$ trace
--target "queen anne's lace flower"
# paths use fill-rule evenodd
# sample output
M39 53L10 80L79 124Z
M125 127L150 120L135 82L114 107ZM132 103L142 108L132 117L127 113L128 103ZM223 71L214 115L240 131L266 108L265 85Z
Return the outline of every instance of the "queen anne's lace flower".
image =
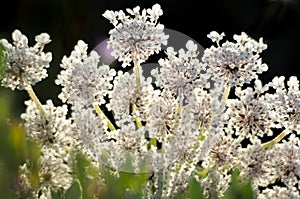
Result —
M153 97L151 101L149 99L149 104L148 102L145 109L146 119L146 125L148 128L149 133L149 137L154 138L161 142L167 137L167 134L170 134L173 130L173 134L176 130L177 132L176 124L176 120L178 105L177 101L173 97L170 92L166 92L162 93L158 93L155 97Z
M75 103L73 110L72 116L74 123L74 130L83 144L85 146L82 146L81 150L91 158L95 163L99 164L98 159L98 154L95 152L99 150L98 148L96 151L94 147L99 147L100 143L110 140L110 138L107 134L107 123L98 115L97 115L92 107L83 108L80 104L78 107Z
M47 101L46 105L43 105L43 108L47 114L46 116L41 113L33 101L30 100L25 102L27 106L26 113L21 114L21 118L25 121L25 127L28 137L36 141L42 145L50 146L55 143L64 146L68 146L68 147L76 145L76 138L74 133L72 129L72 125L71 120L66 118L68 110L66 105L58 107L54 106L52 101L50 100Z
M73 125L70 119L66 119L67 111L67 106L65 105L58 107L54 106L51 100L47 101L46 105L42 105L46 115L42 114L41 113L32 100L24 102L27 106L26 113L21 114L21 118L26 122L24 124L28 138L32 139L38 143L41 147L41 156L39 160L40 171L39 169L40 184L39 191L43 194L47 195L47 192L53 189L57 190L62 189L68 189L71 185L73 180L72 173L72 165L71 151L76 148L77 148L79 143L78 138L73 130Z
M211 76L212 80L216 82L224 85L233 86L241 86L245 83L250 83L251 79L256 79L258 78L257 74L260 74L268 69L267 65L262 63L259 53L260 53L268 47L263 42L261 38L258 42L251 38L245 33L240 34L242 35L234 35L233 39L237 42L235 43L227 41L219 45L219 42L225 34L220 35L213 31L209 36L213 42L217 42L217 47L213 46L205 50L202 59L203 63L207 66L207 74Z
M251 177L252 183L252 187L256 190L260 186L266 187L269 184L273 183L274 177L274 168L270 167L268 167L269 162L267 154L268 154L268 151L267 151L261 147L261 141L258 139L253 139L252 142L253 144L249 145L245 148L240 147L237 151L237 157L239 157L238 165L241 170L241 171L240 175L245 179L250 179Z
M237 139L249 138L251 139L257 136L262 137L265 135L272 136L273 134L271 127L274 127L274 123L276 122L277 118L268 102L265 97L263 93L259 93L259 87L255 90L249 87L243 90L239 87L235 88L235 93L237 97L236 99L228 99L226 102L228 108L225 113L226 119L228 122L228 128L235 131L235 134L240 137ZM261 84L257 79L256 83ZM261 89L265 91L267 88Z
M115 120L119 120L123 118L130 118L134 120L137 116L140 119L144 120L143 112L145 107L144 106L144 98L149 95L153 92L153 88L151 84L150 79L144 80L146 79L141 79L141 88L142 92L136 87L135 74L130 74L127 72L124 73L120 71L114 80L114 88L109 94L110 102L106 104L108 109L113 111Z
M270 150L269 151L269 156L268 160L272 163L267 167L275 169L274 175L275 174L276 179L280 179L281 182L287 187L294 187L299 186L300 172L300 157L299 138L294 135L291 135L288 139L287 141L283 141L283 143L279 143L274 146L274 149Z
M273 108L279 121L278 128L283 127L289 132L294 131L299 135L300 129L300 98L299 83L298 79L294 76L290 77L290 78L287 82L287 87L284 82L285 78L283 77L276 77L270 82L270 86L275 89L275 94L269 94L269 103Z
M71 186L73 179L72 175L71 158L70 154L65 150L61 148L58 146L54 147L43 147L41 151L42 155L39 161L40 165L40 176L41 190L44 187L51 190L51 189L58 190L62 188L62 189L66 190Z
M25 89L29 89L30 87L48 76L46 68L48 68L49 64L52 59L52 55L50 52L46 53L43 52L43 47L51 41L49 36L47 33L43 33L35 37L36 43L33 47L28 47L28 40L26 36L22 34L19 30L16 30L12 33L13 45L9 43L6 39L1 39L0 41L4 48L6 60L4 67L4 71L3 78L1 82L2 86L10 88L13 90L16 88L21 90Z
M288 188L279 186L277 186L276 185L271 188L265 189L260 193L258 194L257 199L273 199L277 198L284 199L295 199L299 198L300 193L299 192L296 188L297 187L292 187Z
M62 70L57 79L56 84L63 86L62 91L59 97L63 102L67 102L73 105L75 101L82 104L87 106L92 105L95 101L99 104L103 104L105 102L104 97L112 87L111 81L116 73L114 69L110 69L108 65L104 65L98 66L100 57L95 51L92 51L89 56L87 53L87 44L80 40L77 44L69 57L64 56L62 62L61 67L66 70Z
M108 47L113 49L112 55L120 61L123 62L122 65L124 67L128 66L132 60L136 59L140 63L141 63L147 60L149 56L155 53L158 53L161 48L161 44L167 45L168 36L163 33L164 26L157 21L159 16L163 14L159 4L155 4L151 9L143 9L140 14L140 7L138 6L132 9L125 9L131 16L126 16L123 11L110 11L108 10L102 15L106 18L116 27L109 32L110 36L108 43Z
M167 48L166 53L168 57L165 59L160 59L159 64L163 67L159 69L154 69L150 72L156 79L155 84L162 88L169 90L180 98L191 94L193 88L198 87L209 87L208 76L203 73L204 67L200 62L198 58L197 44L190 40L186 44L187 50L181 49L176 53L172 47Z
M55 106L50 99L42 106L30 87L47 76L46 68L51 60L51 53L42 53L44 46L50 42L50 37L45 32L35 37L36 43L33 47L29 47L27 37L17 30L12 33L13 45L4 40L0 40L6 54L2 85L14 89L26 89L32 100L26 102L26 112L22 114L27 137L37 142L41 147L41 155L39 161L39 187L33 186L30 177L30 161L26 161L20 168L19 184L36 198L50 198L53 191L72 193L67 190L74 183L72 165L74 159L72 153L80 150L91 159L93 166L114 172L151 173L143 191L143 198L173 198L179 193L185 196L190 181L193 177L200 183L207 198L222 198L230 185L231 173L235 168L239 168L241 180L251 179L251 186L259 199L274 198L299 198L300 182L300 143L299 139L300 125L300 99L299 82L296 77L291 77L286 83L284 77L276 77L269 83L263 86L257 75L267 70L267 65L262 63L260 53L267 47L262 40L256 41L244 33L232 36L235 42L226 41L221 43L225 34L214 31L207 35L216 45L206 49L200 62L199 58L198 47L193 41L188 41L185 48L175 52L172 47L167 48L165 58L159 60L160 68L152 70L155 82L143 77L140 64L159 51L162 44L166 44L168 36L163 33L164 27L157 21L163 12L159 4L155 4L150 8L141 10L139 6L132 9L126 9L127 15L122 11L107 11L102 15L113 24L108 45L113 51L112 55L120 60L124 68L134 61L134 73L117 72L106 65L99 66L100 56L94 51L87 53L88 47L83 41L79 41L69 57L64 56L61 65L63 69L55 82L63 87L58 97L70 106L72 112L68 113L67 105ZM106 115L107 110L100 110L106 106L113 117ZM244 83L251 83L253 79L254 86L244 87ZM234 87L234 93L230 93L230 87ZM278 129L281 133L277 136Z

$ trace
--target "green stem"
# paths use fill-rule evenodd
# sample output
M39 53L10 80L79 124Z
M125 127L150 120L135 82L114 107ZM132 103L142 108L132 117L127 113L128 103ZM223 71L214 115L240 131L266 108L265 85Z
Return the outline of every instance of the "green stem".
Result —
M136 117L135 120L137 127L140 128L143 126L140 120Z
M226 86L221 100L221 103L225 103L229 96L230 91L231 87L230 86Z
M137 53L135 50L133 53L133 58L134 68L133 68L136 78L136 85L139 90L141 86L141 72L140 67L141 67L138 61L137 57Z
M39 110L46 116L47 115L46 112L42 106L42 105L35 93L31 87L28 89L26 89L27 92L30 97L36 105Z
M207 177L207 176L209 172L211 167L209 165L207 168L203 168L202 170L197 172L197 174L201 179Z
M141 128L143 126L141 122L138 117L135 117L135 121L138 128ZM132 103L132 104L130 105L132 109L132 113L133 112L137 111L137 106L136 105Z
M277 143L279 142L287 135L285 131L282 131L279 135L270 141L266 142L261 145L261 147L265 149L273 146Z
M113 124L109 119L100 108L97 104L94 104L94 108L98 115L102 116L103 119L107 121L108 127L110 130L111 131L117 130L116 129Z

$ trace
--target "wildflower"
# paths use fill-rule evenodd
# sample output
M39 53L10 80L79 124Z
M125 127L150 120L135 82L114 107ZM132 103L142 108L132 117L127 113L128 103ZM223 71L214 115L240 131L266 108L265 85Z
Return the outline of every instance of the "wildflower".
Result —
M166 53L168 57L165 59L160 59L159 63L162 67L159 69L154 69L150 72L156 79L155 84L160 87L166 89L183 100L183 96L188 96L192 91L193 88L198 87L209 87L209 83L208 78L203 72L205 68L200 62L198 58L197 44L190 40L186 44L187 50L181 49L176 53L172 47L167 48Z
M287 187L294 187L299 186L299 182L300 172L300 161L299 159L300 157L299 138L293 134L286 140L273 146L274 149L270 150L269 151L269 155L268 159L272 163L268 165L268 168L272 168L276 171L274 171L274 176L278 179ZM273 150L277 152L271 152Z
M36 141L41 145L50 146L56 143L62 146L68 146L68 147L76 145L76 137L74 137L72 129L72 124L71 120L66 118L68 110L66 105L59 107L55 107L50 99L49 99L43 107L47 114L47 116L41 114L37 108L36 104L31 100L24 102L27 106L26 112L21 115L21 119L23 119L25 123L24 124L28 137Z
M1 82L2 86L7 87L13 90L16 88L20 90L32 88L30 87L48 76L46 68L49 68L49 64L52 59L52 55L51 52L45 53L43 51L44 46L51 41L49 36L47 33L43 33L35 37L36 43L33 47L28 47L28 40L26 36L22 34L19 30L16 30L12 33L13 45L9 43L6 39L1 39L0 41L4 48L6 59L6 64L4 64L4 71L3 78Z
M104 98L108 92L112 87L111 81L115 74L115 70L110 69L108 65L104 65L98 66L99 61L100 57L94 50L88 56L87 51L87 44L80 40L77 44L69 57L64 56L62 62L61 67L66 70L61 71L56 80L55 83L59 85L63 86L62 91L59 95L59 97L63 102L67 102L72 104L76 101L86 105L92 105L95 101L99 104L105 103Z
M284 81L286 79L282 76L283 77L276 77L269 83L271 87L276 90L274 94L269 94L269 101L272 102L273 109L276 110L276 114L278 118L281 122L277 125L279 129L283 127L289 132L294 131L298 133L300 130L300 98L299 83L298 79L294 76L290 77L290 78L287 82L287 88Z
M276 198L287 199L291 199L298 198L300 194L296 187L284 187L275 185L271 188L265 189L261 192L259 193L257 198L260 199L269 199Z
M127 72L124 73L119 70L118 74L114 80L114 86L113 90L109 93L109 97L110 101L106 105L108 109L113 111L115 119L119 120L122 118L131 117L133 121L137 117L140 119L144 120L143 112L144 108L144 104L143 100L145 97L153 92L153 88L150 81L152 79L141 79L141 87L142 91L137 88L135 82L135 74L130 74Z
M40 189L44 187L48 189L52 189L57 190L61 189L66 190L71 186L73 179L72 175L71 158L70 154L66 151L62 149L59 147L42 147L42 155L39 161L40 165L40 184L41 182Z
M268 102L265 97L263 93L259 93L259 88L255 89L249 87L243 90L239 86L235 90L236 99L229 99L226 101L227 107L228 107L226 111L225 116L228 121L228 128L236 131L234 133L240 137L237 139L248 138L252 139L257 136L262 137L265 135L272 136L273 134L271 127L274 127L274 123L276 122L277 118ZM262 84L257 80L255 83L258 84ZM267 88L263 88L264 92Z
M132 60L136 60L140 64L147 60L149 56L160 51L161 47L161 44L166 45L167 43L168 36L163 33L164 26L158 22L159 16L163 14L159 4L155 4L152 8L144 9L140 12L140 7L138 6L132 9L125 9L131 16L126 16L122 10L114 12L108 10L102 15L109 20L114 25L114 29L109 31L110 37L108 43L108 47L113 49L112 55L120 61L123 62L122 65L124 68L129 65Z
M207 36L212 39L213 42L217 42L217 47L213 46L205 50L202 59L203 62L207 68L206 73L217 83L223 85L227 85L233 87L237 86L241 86L245 83L250 83L251 79L256 79L258 78L257 74L260 74L268 69L267 65L262 63L259 53L266 49L267 46L263 43L261 38L258 42L243 33L240 35L234 35L233 39L237 42L235 43L227 41L220 45L219 42L225 34L220 35L214 32L213 32Z
M95 114L93 107L88 107L84 108L80 105L74 104L73 107L72 118L74 122L74 126L73 127L76 134L82 143L81 150L83 153L90 157L90 159L95 162L93 163L99 164L98 159L98 155L95 150L94 146L100 147L99 146L99 144L106 141L110 139L107 134L108 133L107 128L107 124L102 118Z

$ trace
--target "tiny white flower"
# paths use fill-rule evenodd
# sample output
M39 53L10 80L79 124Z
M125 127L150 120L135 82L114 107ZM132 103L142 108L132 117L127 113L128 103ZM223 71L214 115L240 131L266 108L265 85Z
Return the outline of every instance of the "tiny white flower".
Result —
M150 14L151 18L152 21L157 20L163 13L163 12L160 5L158 4L156 4L152 6L152 9L148 8L147 11L148 14Z
M108 10L106 10L102 16L108 19L110 22L111 23L115 26L118 24L117 16L117 12L112 11Z
M219 43L219 41L221 41L225 35L223 32L220 34L217 32L215 31L213 31L211 32L206 36L214 42Z
M50 36L46 33L42 33L42 34L36 36L35 38L36 42L37 42L43 45L47 44L51 42Z

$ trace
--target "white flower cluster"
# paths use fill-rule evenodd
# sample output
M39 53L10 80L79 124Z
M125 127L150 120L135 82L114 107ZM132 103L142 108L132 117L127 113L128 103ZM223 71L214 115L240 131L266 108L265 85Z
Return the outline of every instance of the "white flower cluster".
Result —
M108 10L102 15L106 18L116 27L109 32L110 36L108 43L108 46L113 49L112 55L124 64L121 65L124 67L129 66L131 61L136 59L140 63L144 62L151 55L160 51L162 43L163 45L167 44L168 35L164 35L164 26L158 22L158 18L163 14L163 12L159 4L155 4L151 9L143 9L140 14L140 7L138 6L132 9L125 9L131 16L127 16L123 11L112 11Z
M71 104L75 104L76 101L78 105L86 106L91 105L95 102L101 104L105 104L104 96L108 94L108 90L112 88L111 81L115 75L115 71L112 69L110 69L108 65L103 65L99 66L100 57L96 51L91 51L89 56L87 52L88 46L84 42L80 40L77 44L69 57L64 56L62 60L61 66L64 70L61 71L57 78L55 82L63 87L60 95L59 93L59 98L64 102Z
M16 88L21 90L30 88L30 87L48 76L47 72L46 67L47 69L52 58L51 52L45 53L43 51L45 45L51 41L49 36L47 33L43 33L35 37L36 44L32 47L28 47L28 40L26 36L22 34L19 30L16 30L12 33L13 45L9 43L6 39L1 39L0 41L3 46L5 50L6 62L7 62L4 66L4 76L1 82L2 86L10 88L13 90Z
M194 87L209 87L208 77L206 74L202 74L205 68L203 64L199 60L197 57L199 53L197 50L197 44L190 40L186 44L187 51L180 49L177 54L172 47L167 48L166 54L168 55L167 59L160 59L159 63L162 67L160 71L157 69L152 70L152 74L156 79L156 85L166 89L170 90L173 94L178 95L186 96L191 94Z
M260 53L267 48L267 45L263 43L262 37L258 42L251 38L244 32L240 35L234 35L233 39L237 42L235 43L227 41L221 44L220 46L219 41L226 35L223 33L220 35L214 31L207 36L213 41L217 43L217 46L213 46L205 50L202 59L203 63L208 67L206 73L211 76L213 80L220 84L226 84L230 86L241 86L245 83L250 83L251 79L256 79L258 78L257 74L260 74L268 69L267 65L262 63L259 53Z
M257 76L269 68L261 61L260 54L267 46L262 40L256 41L244 33L232 36L235 42L227 41L220 44L226 34L213 31L208 36L216 45L206 49L201 60L197 58L199 54L198 47L193 41L187 41L185 48L177 52L171 47L167 48L165 58L158 61L160 68L152 70L151 74L155 78L154 82L142 76L140 63L146 61L150 55L161 50L161 44L166 44L168 36L164 34L162 25L157 22L162 13L160 6L156 4L150 9L143 9L140 14L140 7L126 10L133 18L125 15L123 11L105 11L104 16L116 27L110 31L109 47L113 49L113 55L126 67L132 60L135 68L133 75L127 72L117 72L106 65L99 66L100 55L93 51L87 54L87 45L80 39L69 57L64 57L61 65L63 69L57 78L56 84L63 86L60 99L71 106L71 115L67 117L68 110L66 104L56 108L50 100L41 106L30 91L33 101L26 101L27 111L20 116L25 122L28 137L35 140L42 146L40 190L43 196L49 195L49 188L61 188L66 190L72 182L72 171L70 163L70 150L78 150L90 157L95 165L100 167L104 165L114 173L122 172L149 173L149 178L143 190L144 198L173 198L179 193L185 192L191 179L197 180L201 185L207 198L223 197L230 184L231 173L235 168L239 169L242 180L251 180L251 184L257 198L285 198L289 199L300 198L300 99L299 82L296 77L290 77L286 83L284 77L276 77L264 86ZM11 47L6 43L5 48L10 65L18 68L18 72L7 69L2 84L11 88L26 88L26 84L33 85L35 81L31 80L32 67L36 56L45 56L42 52L30 54L31 48L27 48L27 39L17 31L13 34L16 47ZM32 48L41 50L41 46L50 40L43 34L37 38L39 47ZM114 116L108 118L107 112Z
M54 106L51 100L47 101L46 105L43 105L43 109L47 115L43 115L32 100L24 102L27 106L26 113L21 114L21 118L25 121L24 125L27 133L27 137L37 142L41 147L41 156L39 160L40 171L39 172L39 180L40 186L38 190L36 190L36 195L45 195L52 190L67 189L70 187L73 181L71 165L72 163L71 150L78 147L78 140L73 130L73 125L70 119L65 118L68 112L66 104L60 107ZM27 168L26 164L24 168Z

